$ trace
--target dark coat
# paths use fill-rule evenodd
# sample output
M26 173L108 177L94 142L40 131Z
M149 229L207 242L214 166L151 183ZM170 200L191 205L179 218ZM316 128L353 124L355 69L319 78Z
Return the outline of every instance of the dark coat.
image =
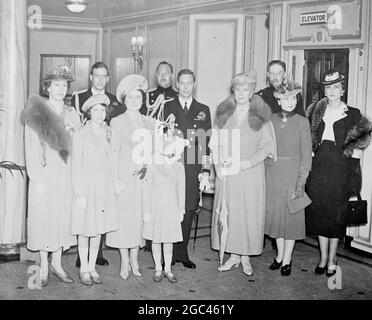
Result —
M275 88L271 86L270 86L257 92L257 94L261 96L265 102L269 105L271 109L273 114L281 111L281 108L273 94L275 90ZM297 94L297 104L295 110L296 113L305 116L305 114L303 104L303 100L301 94Z
M107 111L106 124L110 124L111 119L125 112L126 108L126 107L119 103L114 95L106 91L105 92L105 93L108 97L110 101L110 104ZM77 109L76 102L76 95L73 95L71 102L71 105L75 107L82 116L83 120L87 118L85 113L82 112L82 107L86 100L88 100L93 94L90 88L87 90L78 94L79 105Z
M148 93L148 101L150 105L153 105L156 100L160 94L164 94L165 99L167 100L172 98L176 99L178 95L178 92L173 89L172 86L165 88L159 86L155 89L149 90ZM140 114L146 115L147 113L147 109L146 105L143 105L140 110ZM156 113L154 116L158 115Z
M186 210L197 210L199 201L199 184L198 175L203 171L209 171L209 167L207 166L202 167L202 156L210 156L210 150L208 146L211 133L211 117L209 107L193 99L192 103L186 116L180 103L178 98L165 104L164 109L164 114L165 120L170 114L174 114L175 118L175 134L176 134L190 141L190 146L186 147L183 154L182 159L185 166L186 186Z

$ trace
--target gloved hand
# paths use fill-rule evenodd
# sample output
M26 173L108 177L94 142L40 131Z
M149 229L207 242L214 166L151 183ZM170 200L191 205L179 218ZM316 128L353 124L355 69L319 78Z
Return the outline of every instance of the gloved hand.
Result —
M36 183L35 186L35 191L38 195L42 196L46 194L47 192L47 188L45 184L43 183Z
M87 198L85 197L77 197L77 203L78 207L82 209L86 209L87 207Z
M304 184L301 180L301 182L298 181L296 184L296 186L294 198L298 198L304 195L305 191L305 182Z
M200 173L198 177L199 179L199 190L203 192L203 191L207 191L210 190L209 178L209 174L207 173Z
M118 195L122 192L126 190L126 186L125 185L122 181L118 180L117 179L114 183L115 194Z
M361 188L362 181L362 177L360 163L360 159L355 158L352 158L348 159L349 170L348 175L348 190L350 195L354 195L360 192Z

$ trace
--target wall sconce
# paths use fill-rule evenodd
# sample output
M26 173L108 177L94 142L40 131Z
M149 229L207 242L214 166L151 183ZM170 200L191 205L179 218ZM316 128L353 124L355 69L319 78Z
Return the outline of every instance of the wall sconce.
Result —
M144 41L143 37L132 37L131 41L132 51L133 58L135 62L137 62L140 69L140 71L142 71L143 63L143 47Z

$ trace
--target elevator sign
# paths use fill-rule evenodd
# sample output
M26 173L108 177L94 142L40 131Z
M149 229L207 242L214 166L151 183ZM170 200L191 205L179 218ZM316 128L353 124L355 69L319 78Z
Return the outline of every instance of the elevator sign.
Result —
M317 12L307 13L301 14L300 19L300 25L315 24L326 24L327 22L327 12L325 11L321 11L323 12Z

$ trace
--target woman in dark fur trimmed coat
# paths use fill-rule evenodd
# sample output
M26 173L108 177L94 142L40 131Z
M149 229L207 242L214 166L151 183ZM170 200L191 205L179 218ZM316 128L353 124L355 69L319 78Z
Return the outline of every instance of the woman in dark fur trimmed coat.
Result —
M231 253L230 257L218 270L227 271L241 263L245 274L250 276L253 272L249 257L251 255L258 255L262 253L263 247L265 212L265 175L264 160L271 155L275 157L276 147L274 130L270 120L271 112L270 108L259 95L253 94L256 83L255 73L244 73L235 76L232 82L233 95L219 105L216 112L216 126L211 139L210 145L217 174L214 206L212 222L212 248L218 250L220 246L218 227L222 210L217 209L226 204L228 233L226 243L225 251Z
M75 109L64 104L64 100L70 79L64 68L58 67L43 80L43 85L49 96L48 100L38 96L31 96L22 115L22 120L25 125L25 149L27 173L30 179L28 195L28 222L27 226L28 236L27 248L31 250L40 252L41 267L40 272L41 286L47 286L49 275L48 253L52 251L52 258L50 269L61 281L69 283L74 282L63 270L61 262L62 250L66 250L72 245L76 245L76 237L71 234L70 224L72 207L71 161L70 160L72 140L72 132L80 127L80 119Z
M346 231L346 226L344 222L345 210L349 197L359 191L361 187L361 176L359 160L361 150L366 148L370 142L371 130L371 123L362 115L358 109L347 106L341 99L344 92L344 85L345 77L337 71L331 70L325 75L322 83L325 87L325 98L309 106L307 113L311 125L312 143L314 155L308 189L308 195L313 200L306 214L306 228L308 233L319 236L320 254L320 260L315 270L315 274L324 274L327 268L326 276L331 276L336 273L337 267L336 255L339 238L345 237Z

